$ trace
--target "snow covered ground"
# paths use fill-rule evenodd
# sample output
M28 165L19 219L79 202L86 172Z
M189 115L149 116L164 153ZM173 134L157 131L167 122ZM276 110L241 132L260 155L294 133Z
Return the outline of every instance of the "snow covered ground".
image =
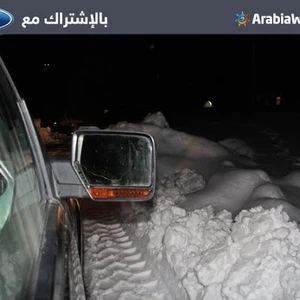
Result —
M51 128L49 127L42 127L41 124L41 119L34 119L34 122L37 130L41 138L42 142L46 145L54 145L63 144L69 141L70 141L70 137L68 135L56 132L52 132Z
M52 156L69 157L71 153L70 148L71 150L71 136L69 136L65 134L57 132L53 132L50 127L42 127L41 124L41 119L34 119L34 121L37 131L40 136L42 142L45 146L47 150L49 155Z
M160 112L146 117L143 123L135 124L121 122L109 128L136 129L151 133L155 138L158 155L158 182L156 194L151 203L98 204L83 200L84 217L83 221L85 249L84 262L84 276L88 299L184 299L196 300L243 299L300 299L300 182L299 159L291 155L282 145L276 133L269 130L263 132L267 152L257 152L243 141L233 138L216 142L172 129ZM282 161L290 172L280 177L272 161Z

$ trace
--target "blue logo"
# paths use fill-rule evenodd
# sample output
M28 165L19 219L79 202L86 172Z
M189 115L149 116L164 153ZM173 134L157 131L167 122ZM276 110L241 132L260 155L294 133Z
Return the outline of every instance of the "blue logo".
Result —
M2 29L12 24L14 20L14 17L8 12L2 9L0 9L0 29Z
M250 22L248 14L244 14L243 10L240 14L236 14L237 18L237 19L234 21L238 23L238 26L243 26L241 25L246 26L248 21L249 22Z

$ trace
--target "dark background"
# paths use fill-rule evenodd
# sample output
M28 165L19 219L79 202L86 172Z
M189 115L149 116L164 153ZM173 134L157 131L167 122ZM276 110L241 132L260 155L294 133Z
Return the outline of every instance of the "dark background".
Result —
M42 119L44 125L62 117L76 118L96 123L110 116L106 122L136 118L143 118L148 112L161 111L167 115L171 113L200 114L204 111L203 106L206 101L211 101L219 113L238 112L246 115L259 110L299 111L300 107L299 99L300 37L284 35L262 36L198 35L194 36L184 35L162 36L76 35L41 36L37 35L8 36L2 35L0 39L0 54L12 76L20 93L25 99L33 117ZM280 96L282 100L280 107L274 106L275 96ZM104 115L103 110L108 109L108 114Z

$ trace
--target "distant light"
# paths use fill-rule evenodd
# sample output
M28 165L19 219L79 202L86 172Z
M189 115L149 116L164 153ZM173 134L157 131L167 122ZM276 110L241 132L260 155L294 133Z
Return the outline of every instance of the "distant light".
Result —
M44 63L44 71L48 70L49 69L50 65L49 63Z
M154 45L150 45L150 49L154 49Z
M214 106L213 105L211 101L207 101L204 106L205 108L209 108Z
M276 98L276 104L277 106L281 104L281 98L282 97L278 96Z

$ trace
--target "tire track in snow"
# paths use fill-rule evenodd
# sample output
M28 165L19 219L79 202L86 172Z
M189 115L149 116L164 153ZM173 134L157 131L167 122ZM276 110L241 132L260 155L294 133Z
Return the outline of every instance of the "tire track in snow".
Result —
M99 207L87 210L83 220L84 242L84 271L85 283L87 294L87 299L94 300L143 300L166 299L164 292L160 288L158 279L153 273L149 265L133 241L124 229L118 218L117 213L112 208L114 204Z

